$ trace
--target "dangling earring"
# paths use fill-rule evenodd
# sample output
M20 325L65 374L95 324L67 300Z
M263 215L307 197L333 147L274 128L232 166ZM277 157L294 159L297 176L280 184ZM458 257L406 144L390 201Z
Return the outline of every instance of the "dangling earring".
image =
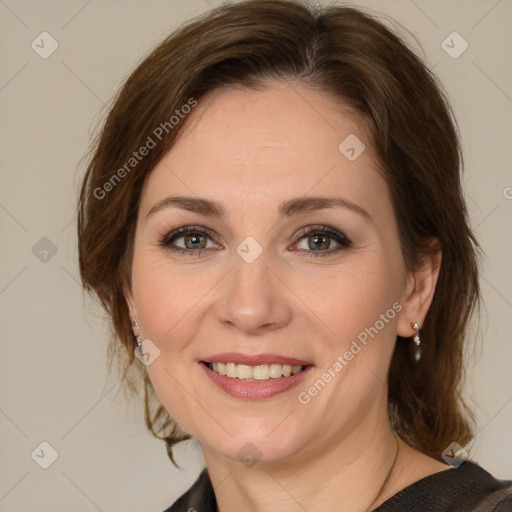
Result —
M143 341L142 336L140 332L140 327L137 321L133 316L129 319L131 320L132 330L136 339L137 345L136 349L135 349L140 355L142 358L142 343Z
M421 357L421 350L420 345L421 341L419 332L420 328L419 323L415 323L411 325L416 332L413 337L413 340L416 346L414 348L414 360L419 361Z

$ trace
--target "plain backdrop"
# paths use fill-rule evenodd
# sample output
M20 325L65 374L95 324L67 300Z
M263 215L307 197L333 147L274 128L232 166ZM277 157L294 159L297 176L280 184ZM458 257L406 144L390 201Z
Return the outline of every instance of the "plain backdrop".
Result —
M101 310L82 294L77 271L75 202L81 163L104 105L142 57L168 33L189 18L219 4L214 0L71 0L0 0L0 151L1 167L0 212L1 241L0 292L2 350L0 360L0 436L1 442L0 511L161 511L192 484L204 463L196 443L187 443L177 449L177 458L185 471L176 470L166 458L164 446L145 432L141 407L135 402L124 405L116 377L107 375L105 363L107 327ZM475 441L470 448L472 458L497 477L512 478L512 390L511 363L512 297L510 257L512 246L512 159L511 0L371 0L352 3L382 11L410 29L425 50L425 59L442 80L460 124L467 166L465 181L472 224L486 254L481 276L485 305L474 363L468 368L467 394L475 399L479 427ZM450 55L442 46L448 36L452 50ZM57 43L58 47L50 56L44 57ZM46 470L40 467L56 458Z

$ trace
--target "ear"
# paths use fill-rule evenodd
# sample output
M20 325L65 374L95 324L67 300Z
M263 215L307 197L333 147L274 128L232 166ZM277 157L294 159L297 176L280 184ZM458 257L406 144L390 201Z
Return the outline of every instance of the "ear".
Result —
M421 329L425 318L432 302L440 270L442 258L442 252L439 240L434 238L428 243L432 248L432 253L425 256L419 268L413 272L409 274L401 301L403 307L399 314L397 321L397 334L402 337L410 337L414 335L415 331L412 326L414 323L418 323Z

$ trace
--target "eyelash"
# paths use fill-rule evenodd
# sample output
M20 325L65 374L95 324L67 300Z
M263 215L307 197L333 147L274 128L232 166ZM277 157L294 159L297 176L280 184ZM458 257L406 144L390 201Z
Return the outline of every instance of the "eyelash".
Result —
M297 235L297 240L295 244L299 243L305 238L314 235L326 236L336 241L340 245L337 248L326 251L318 251L299 249L298 252L305 252L307 256L312 258L325 257L351 247L352 243L347 237L338 231L327 226L309 226L301 230ZM177 240L191 234L200 235L204 235L213 240L213 236L207 229L194 226L185 226L177 229L167 234L159 241L159 245L172 251L182 255L200 257L203 251L207 251L211 249L202 249L198 250L173 247L171 244Z

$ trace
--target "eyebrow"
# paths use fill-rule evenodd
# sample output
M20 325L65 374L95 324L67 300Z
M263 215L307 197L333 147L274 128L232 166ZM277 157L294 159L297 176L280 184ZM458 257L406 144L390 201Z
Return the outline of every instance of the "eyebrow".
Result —
M281 202L278 207L278 215L283 218L309 213L315 211L332 208L339 207L347 209L359 214L368 219L372 219L367 211L352 201L336 196L325 197L321 196L306 196L295 198ZM203 198L184 196L169 196L157 202L148 212L147 217L165 208L177 208L212 217L220 218L225 217L226 211L222 204L216 201Z

